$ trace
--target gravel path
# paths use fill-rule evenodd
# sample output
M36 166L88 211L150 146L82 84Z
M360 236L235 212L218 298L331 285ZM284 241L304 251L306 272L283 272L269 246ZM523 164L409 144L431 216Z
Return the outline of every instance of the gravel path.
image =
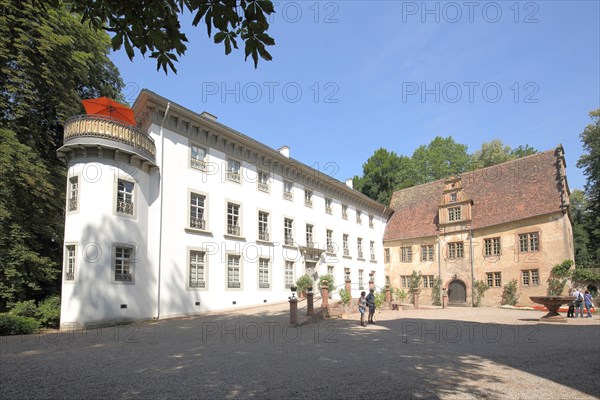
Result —
M590 319L569 319L567 324L538 323L541 312L487 308L460 308L378 312L375 325L361 328L356 319L327 320L297 328L287 328L286 304L228 314L140 323L129 325L31 336L0 338L0 397L10 399L58 399L71 398L102 399L181 398L317 398L529 399L596 399L600 397L600 321L597 315Z

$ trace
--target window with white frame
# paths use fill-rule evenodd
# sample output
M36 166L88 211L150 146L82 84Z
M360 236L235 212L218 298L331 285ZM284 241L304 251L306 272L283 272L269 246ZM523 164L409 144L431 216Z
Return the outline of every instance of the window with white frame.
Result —
M373 215L369 215L369 228L373 229L374 227L374 217Z
M284 218L284 240L285 245L290 245L290 246L294 244L293 229L293 220L288 218Z
M499 256L501 253L500 240L499 236L495 238L484 239L484 253L486 257L493 256Z
M421 245L421 260L424 262L430 261L434 261L434 245L432 244L423 244L425 245Z
M235 236L241 236L240 219L240 205L233 203L227 203L227 234Z
M463 258L464 256L464 246L462 242L454 242L452 243L448 243L448 258L450 259L454 259Z
M240 256L236 255L229 254L227 257L227 288L232 289L241 289L241 273Z
M289 181L284 181L284 185L283 198L289 200L293 200L293 183Z
M327 268L327 273L330 275L335 276L335 267L332 265L328 265Z
M488 272L490 273L486 273L486 278L488 287L501 287L501 272Z
M126 180L119 179L117 185L117 200L116 209L117 213L120 213L132 215L134 214L134 183Z
M358 224L362 224L362 212L360 210L356 210L356 223Z
M371 261L375 261L376 260L375 253L375 243L374 241L370 241L370 259Z
M270 260L267 258L259 258L258 273L259 271L259 289L270 289Z
M345 256L349 256L349 235L347 234L343 234L343 255Z
M357 246L358 258L361 259L363 258L362 242L362 238L357 238Z
M423 287L424 288L433 288L433 284L434 276L432 275L422 275Z
M325 198L325 212L328 214L332 214L332 199L328 198Z
M270 189L269 184L269 173L262 171L259 170L257 173L257 186L258 190L268 193Z
M78 210L79 187L79 183L78 176L74 176L69 179L69 186L68 207L68 211L70 212Z
M522 282L523 286L535 286L539 285L539 271L538 269L534 269L532 270L523 270L522 273Z
M305 206L310 207L312 207L313 203L312 202L313 192L310 190L305 190Z
M114 275L114 282L133 282L133 266L135 261L134 258L135 250L133 245L125 244L114 244L114 257L113 261Z
M294 284L294 262L292 261L286 260L285 263L285 272L284 276L285 282L285 288L287 289L291 288Z
M259 211L258 214L258 234L259 240L268 241L269 241L269 213L263 211Z
M519 248L520 252L534 252L538 251L539 247L539 236L537 232L533 232L531 233L519 234Z
M65 248L65 281L75 281L76 261L76 245L66 245Z
M191 145L190 156L190 167L196 169L200 170L205 171L206 167L205 159L206 157L206 149L199 147L195 145Z
M410 275L404 275L402 276L401 277L401 287L404 288L409 288L411 285L411 281L412 279Z
M231 159L228 159L227 164L227 179L234 182L239 183L241 182L240 170L241 166L239 161Z
M342 204L342 218L346 220L348 219L348 206L344 204Z
M188 274L189 280L188 284L189 288L198 289L206 288L206 253L202 251L191 250L189 254L189 270Z
M310 224L306 224L306 246L309 247L314 247L313 234L313 230L314 226Z
M326 240L327 252L330 253L334 253L333 234L333 230L327 229L326 232Z
M358 278L359 290L363 290L364 288L364 271L361 269L359 269L358 272Z
M404 246L400 248L401 252L401 262L405 263L410 262L412 262L412 246Z
M189 224L190 228L204 230L206 229L205 212L205 202L206 196L195 193L190 193L190 220Z
M450 222L455 221L459 221L461 218L461 211L460 207L452 207L448 209L448 221Z

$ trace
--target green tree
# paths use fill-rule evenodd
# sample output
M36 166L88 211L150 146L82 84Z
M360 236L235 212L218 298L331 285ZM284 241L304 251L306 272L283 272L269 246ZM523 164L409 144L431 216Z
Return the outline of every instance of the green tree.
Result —
M470 157L467 151L467 145L460 144L454 141L452 137L443 138L438 136L431 141L427 146L422 145L415 150L411 158L413 169L413 180L415 184L421 184L445 178L465 172L468 170L470 163Z
M589 245L586 247L591 250L589 256L594 264L598 265L600 258L600 108L589 113L593 123L588 125L580 135L585 153L578 159L577 168L582 168L587 180L585 186L585 197L587 204L588 217L586 225L586 229L589 235Z
M97 32L81 22L81 16L73 14L61 3L55 7L48 3L44 12L28 3L15 0L0 0L2 19L0 26L0 125L2 132L0 170L0 310L15 301L27 299L40 300L59 291L59 272L61 263L66 180L65 167L56 157L56 151L62 141L64 123L67 118L83 112L81 98L106 96L120 100L123 83L116 68L108 57L111 48L109 35Z
M574 188L570 196L571 202L570 211L573 223L573 234L575 258L578 268L582 268L589 267L591 262L590 251L589 247L590 241L589 233L587 229L589 221L589 217L587 209L587 203L583 191Z
M388 152L386 149L380 148L363 164L363 177L354 176L353 181L353 187L373 199L385 204L389 204L393 191L412 186L415 184L411 178L411 163L410 158L403 156L399 156L394 152Z
M115 51L124 47L129 58L133 59L137 48L143 56L149 53L149 57L157 59L157 69L163 68L166 74L169 68L176 73L174 62L186 52L188 39L181 29L180 19L187 11L193 15L192 25L205 24L209 38L216 32L213 39L216 44L223 43L226 55L230 53L233 48L238 49L238 40L244 42L245 58L252 57L256 69L259 57L267 61L273 59L265 46L275 45L274 39L266 33L269 27L268 16L275 12L271 0L215 0L209 1L187 0L142 1L130 0L64 0L73 12L81 14L83 22L87 22L96 29L102 29L112 33L112 46ZM28 0L32 3L57 8L62 0Z
M510 154L513 159L516 158L520 158L538 153L538 151L532 147L528 145L522 146L524 145L520 145L516 148L511 150Z
M510 146L505 146L502 141L498 139L491 140L493 141L483 143L480 149L475 151L472 156L473 165L473 169L475 169L487 167L508 161L513 158L511 154L511 150Z

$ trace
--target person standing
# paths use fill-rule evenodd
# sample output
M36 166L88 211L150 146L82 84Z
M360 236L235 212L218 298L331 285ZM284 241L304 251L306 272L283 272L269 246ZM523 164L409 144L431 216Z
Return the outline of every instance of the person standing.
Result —
M567 318L573 318L574 316L575 304L574 300L568 303L568 307ZM571 288L568 295L570 296L574 296L574 290L575 289Z
M365 291L361 292L361 296L358 300L358 309L360 313L361 317L360 318L361 326L366 326L366 324L364 321L364 315L366 310L367 302L366 298L365 297Z
M573 317L577 318L577 315L579 311L579 317L583 319L583 302L584 298L583 297L583 293L581 293L579 289L576 289L573 295L575 298L575 316Z
M592 315L590 310L593 306L592 301L592 295L588 292L590 291L586 290L584 296L584 302L587 314L586 318L592 318Z
M374 288L371 288L369 293L366 297L367 304L369 309L368 322L374 324L373 317L374 317L375 309L375 301Z

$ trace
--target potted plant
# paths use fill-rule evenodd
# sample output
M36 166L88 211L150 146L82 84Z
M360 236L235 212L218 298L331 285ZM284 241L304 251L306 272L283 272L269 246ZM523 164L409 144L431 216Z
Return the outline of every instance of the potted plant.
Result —
M325 286L329 287L328 288L330 299L332 294L335 289L334 280L334 278L332 274L325 274L327 275L322 275L320 278L320 282L319 287Z
M309 287L312 291L312 288L313 282L309 275L305 274L298 279L296 283L297 289L299 294L303 296L305 296L307 291Z

